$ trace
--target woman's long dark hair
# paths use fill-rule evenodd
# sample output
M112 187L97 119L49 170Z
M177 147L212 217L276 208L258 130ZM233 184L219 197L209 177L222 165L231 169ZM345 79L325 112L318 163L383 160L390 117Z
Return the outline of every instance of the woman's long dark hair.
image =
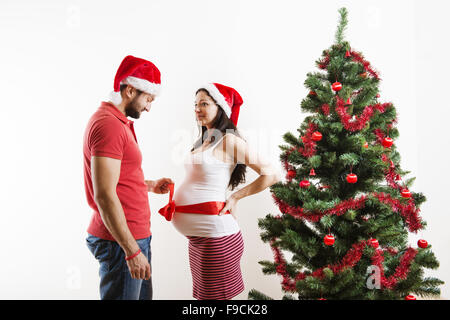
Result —
M229 132L232 133L241 138L236 127L232 121L228 117L224 111L211 96L206 89L200 88L202 89L197 90L196 95L201 91L205 92L215 103L219 106L217 115L213 121L212 127L222 133L222 136ZM245 178L247 166L245 164L237 163L237 164L231 175L228 187L231 187L231 190L233 190L240 184L246 182ZM202 126L201 137L195 142L191 152L201 146L205 140L205 133L207 130L206 126ZM217 136L211 135L210 143L214 142Z

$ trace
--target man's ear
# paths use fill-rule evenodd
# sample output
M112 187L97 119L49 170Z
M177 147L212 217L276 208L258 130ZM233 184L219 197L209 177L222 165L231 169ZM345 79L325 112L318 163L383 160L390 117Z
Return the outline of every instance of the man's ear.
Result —
M124 91L125 91L125 95L128 99L132 99L136 93L136 89L130 85L127 85L127 86Z

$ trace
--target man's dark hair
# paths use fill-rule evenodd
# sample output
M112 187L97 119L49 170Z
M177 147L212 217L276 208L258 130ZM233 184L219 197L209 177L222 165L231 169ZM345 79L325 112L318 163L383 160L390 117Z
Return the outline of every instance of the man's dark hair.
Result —
M120 87L120 92L122 93L128 85L129 84L121 84ZM136 92L137 90L137 94L136 98L137 97L144 91L139 90L135 88Z

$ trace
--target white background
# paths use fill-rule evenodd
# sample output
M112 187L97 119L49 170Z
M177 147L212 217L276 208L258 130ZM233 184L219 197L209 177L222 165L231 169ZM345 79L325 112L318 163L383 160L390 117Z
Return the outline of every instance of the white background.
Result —
M82 137L88 119L111 90L115 73L123 57L129 54L152 60L162 72L163 92L153 105L134 125L144 158L143 167L147 179L170 177L179 185L185 175L181 155L188 150L196 134L193 110L194 92L201 83L218 82L237 88L244 99L238 127L248 134L248 141L281 170L278 145L283 143L281 136L288 131L295 133L306 115L298 107L308 91L303 85L307 73L317 70L314 61L333 43L338 19L338 8L348 7L349 21L345 39L380 71L382 100L393 102L398 111L400 136L395 142L402 156L401 166L417 178L412 190L425 193L427 200L421 207L421 215L429 223L426 230L409 238L414 247L418 238L427 239L441 264L440 270L426 272L449 283L450 274L448 193L448 121L449 117L448 6L447 1L237 1L2 1L0 5L0 59L1 121L0 194L1 230L0 299L98 299L98 264L85 245L86 229L92 214L84 195L82 157ZM168 196L149 194L152 217L152 252L154 299L192 299L186 240L156 212L167 203ZM238 217L246 244L241 266L247 290L236 298L246 299L249 290L255 288L277 299L282 297L279 276L264 276L257 261L273 259L269 245L260 240L257 218L280 213L273 203L269 190L238 202ZM443 298L450 296L448 284L441 289ZM252 181L257 177L250 169L246 180Z

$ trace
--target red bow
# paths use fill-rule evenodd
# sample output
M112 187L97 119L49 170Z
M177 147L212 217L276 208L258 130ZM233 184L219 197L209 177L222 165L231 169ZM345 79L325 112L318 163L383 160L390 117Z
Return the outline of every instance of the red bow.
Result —
M168 184L170 193L169 196L169 203L158 211L162 216L164 216L167 221L171 221L177 208L179 212L187 213L191 213L213 215L218 215L223 208L225 207L226 203L218 201L213 201L195 204L190 205L178 206L175 205L175 201L172 200L174 191L174 184ZM228 209L224 214L229 214L231 213Z
M171 221L172 218L175 211L175 202L172 200L174 191L174 184L170 184L168 185L170 193L169 196L169 202L165 207L161 208L158 212L163 216L164 216L167 221Z

